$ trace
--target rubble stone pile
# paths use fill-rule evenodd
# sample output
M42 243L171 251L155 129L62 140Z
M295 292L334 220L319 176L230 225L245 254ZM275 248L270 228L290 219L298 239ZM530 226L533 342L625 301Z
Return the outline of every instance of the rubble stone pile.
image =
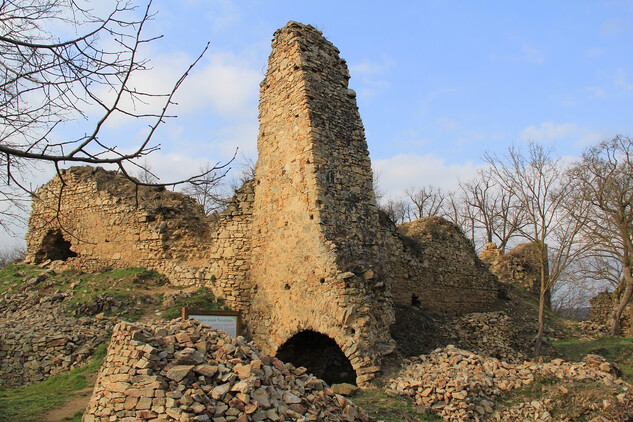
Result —
M581 321L576 325L576 331L582 338L587 339L597 339L609 335L609 329L608 325L589 320L587 321Z
M603 387L608 386L616 389L618 393L609 406L620 404L625 407L632 403L631 386L615 375L617 372L613 365L597 355L588 355L582 363L572 363L557 359L547 363L525 362L521 364L507 363L494 358L481 356L450 346L436 350L430 354L414 358L388 386L390 392L410 396L417 404L437 413L448 421L474 421L493 420L497 421L520 420L535 420L552 421L546 400L535 400L528 403L523 403L498 411L495 407L495 397L530 384L537 379L549 378L589 382L593 382Z
M449 329L449 336L451 343L459 347L481 355L493 357L508 362L521 362L527 359L527 355L516 349L513 339L513 320L505 312L499 311L498 312L476 313L471 313L453 320Z
M342 396L338 395L322 381L307 373L305 368L300 368L263 354L251 343L247 343L241 338L235 339L193 320L176 319L160 325L142 325L122 322L116 326L89 405L84 415L84 421L135 421L156 420L238 422L261 421L370 421L364 411Z
M64 314L64 307L60 305L72 297L71 293L60 291L47 284L48 274L43 274L25 281L23 289L15 293L6 293L0 297L0 386L7 388L24 385L43 380L52 375L67 371L83 364L93 353L96 346L106 341L114 324L108 318L81 317L75 318ZM45 294L26 290L35 286L50 290Z

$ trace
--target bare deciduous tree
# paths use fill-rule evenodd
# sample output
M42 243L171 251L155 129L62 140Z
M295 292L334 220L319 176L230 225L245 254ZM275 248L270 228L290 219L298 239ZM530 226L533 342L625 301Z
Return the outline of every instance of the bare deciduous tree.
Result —
M381 208L389 217L395 224L400 224L406 221L410 221L410 204L403 200L399 200L389 199Z
M412 219L418 219L423 217L439 215L441 212L443 203L445 199L445 195L440 189L430 185L417 188L418 189L412 188L405 190L405 194L412 203Z
M497 242L500 250L504 253L507 245L511 238L521 229L525 222L522 215L523 211L513 191L507 189L504 185L497 182L489 169L479 171L473 180L466 182L459 182L465 204L465 213L471 218L474 229L484 230L486 242Z
M134 75L148 69L148 60L141 58L138 52L142 46L160 37L145 37L144 27L152 18L151 1L139 15L132 4L123 0L116 0L107 15L94 14L85 0L5 0L0 5L0 70L3 76L0 86L0 157L3 199L15 202L7 185L15 185L32 194L24 171L36 163L52 163L61 179L60 166L69 163L112 165L137 184L145 184L131 177L130 170L141 168L138 160L161 147L150 143L157 129L170 115L168 111L177 90L207 49L208 43L200 55L173 85L163 93L139 91L133 84ZM132 150L118 148L116 140L106 139L103 129L106 122L115 116L122 116L147 122L147 130ZM211 176L222 177L224 164L185 180L191 182ZM77 136L69 137L67 122L85 118L86 123ZM155 102L160 105L148 111L140 111L138 106ZM186 181L159 184L163 186L179 184Z
M473 216L470 214L470 210L466 205L463 195L460 195L456 192L448 192L445 196L445 200L442 207L441 215L445 218L461 228L464 233L475 244L475 228Z
M588 244L591 248L593 275L601 276L617 285L618 300L613 310L610 329L613 336L619 334L621 316L633 293L633 139L629 137L617 136L612 139L604 141L594 147L587 149L582 156L582 161L572 169L573 178L578 181L581 204L575 209L586 209L588 214L584 232Z
M496 182L515 196L524 211L525 225L521 230L522 236L534 243L539 254L540 274L540 287L538 321L538 330L535 341L535 355L540 355L543 339L545 307L547 293L556 283L563 272L574 260L580 252L575 246L574 241L580 230L579 219L567 218L563 204L569 193L570 184L564 179L564 169L560 160L552 157L552 151L532 142L525 154L518 147L511 147L505 157L499 157L494 154L486 153L484 157L491 167L491 172Z
M208 175L200 179L191 182L186 185L183 191L194 199L203 206L204 212L208 216L217 211L224 209L227 203L227 197L222 194L219 188L222 180L214 176L214 173L209 171L214 165L207 163L199 169L200 173Z

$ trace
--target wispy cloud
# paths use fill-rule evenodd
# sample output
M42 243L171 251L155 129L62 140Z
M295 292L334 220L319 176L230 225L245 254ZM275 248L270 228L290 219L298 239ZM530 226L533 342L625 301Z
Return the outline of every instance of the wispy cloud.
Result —
M373 169L380 174L381 189L385 191L387 197L396 198L402 196L404 191L412 186L421 186L431 184L445 190L457 190L459 179L465 180L474 176L479 167L471 161L461 164L447 165L445 160L431 154L422 155L414 154L400 154L389 158L373 160Z
M633 83L630 79L628 73L623 69L617 69L616 74L614 79L614 83L616 87L629 91L633 91Z
M589 48L585 50L585 54L587 58L593 59L601 57L604 53L603 49L597 48Z
M370 61L366 60L349 66L352 81L359 81L358 90L358 95L362 97L369 98L377 96L384 90L390 87L391 83L386 75L390 69L396 65L395 61L389 58L385 58L381 61Z
M585 91L591 95L592 97L599 98L603 98L607 95L605 89L599 86L590 86L585 88Z
M568 123L556 124L552 122L542 122L537 126L533 125L527 127L521 131L520 138L524 140L530 140L540 142L549 142L554 141L574 135L578 132L578 126L574 123Z
M624 19L620 18L615 18L608 20L604 21L601 26L601 30L604 35L612 37L616 37L628 34L632 31L631 27L630 22Z

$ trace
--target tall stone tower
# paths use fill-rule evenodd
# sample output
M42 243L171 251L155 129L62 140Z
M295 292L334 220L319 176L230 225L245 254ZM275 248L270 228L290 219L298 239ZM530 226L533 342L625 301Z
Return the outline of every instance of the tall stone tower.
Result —
M394 349L388 329L394 318L389 289L379 250L380 238L378 215L372 183L372 173L367 146L354 92L348 88L349 73L345 61L338 56L339 51L312 26L290 22L275 33L266 77L261 86L258 147L259 155L256 170L253 212L251 277L252 283L251 318L254 323L253 339L268 352L275 353L280 344L303 332L319 333L333 339L350 361L361 383L372 378L380 357Z

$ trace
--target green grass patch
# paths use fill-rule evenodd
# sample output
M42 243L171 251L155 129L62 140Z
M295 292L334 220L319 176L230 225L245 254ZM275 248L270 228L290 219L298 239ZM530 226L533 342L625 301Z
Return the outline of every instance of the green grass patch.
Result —
M82 314L82 309L88 308L105 295L121 304L117 308L105 311L105 316L117 316L129 321L136 321L144 312L143 308L148 305L161 303L159 296L143 292L142 290L164 285L168 281L165 277L157 272L144 268L113 269L99 274L87 274L75 275L59 282L61 288L72 288L75 292L72 299L67 302L67 306L70 312L77 314Z
M0 420L19 422L27 422L40 420L41 415L54 408L63 404L65 400L69 398L69 393L80 390L88 386L86 375L96 373L102 364L106 351L106 345L102 344L97 348L91 361L82 367L74 369L67 373L54 375L44 381L23 387L0 389Z
M38 276L46 271L45 269L35 266L20 264L10 264L0 270L0 294L3 294L7 292L12 292L21 287L21 286L25 281Z
M623 378L629 382L633 382L633 337L605 337L600 339L589 341L584 341L577 339L571 339L554 342L552 344L555 349L566 359L572 361L580 361L588 354L597 354L612 362L616 363L623 373Z
M429 414L425 413L425 409L416 405L408 397L393 395L389 395L381 389L365 389L359 391L357 394L350 398L355 404L361 407L377 420L383 420L387 422L396 422L443 421L440 417L434 414Z
M191 309L208 311L217 310L229 310L220 299L216 299L209 288L205 287L201 287L190 295L186 297L177 299L175 300L174 304L165 310L162 315L164 319L172 319L180 317L182 307L186 307Z

